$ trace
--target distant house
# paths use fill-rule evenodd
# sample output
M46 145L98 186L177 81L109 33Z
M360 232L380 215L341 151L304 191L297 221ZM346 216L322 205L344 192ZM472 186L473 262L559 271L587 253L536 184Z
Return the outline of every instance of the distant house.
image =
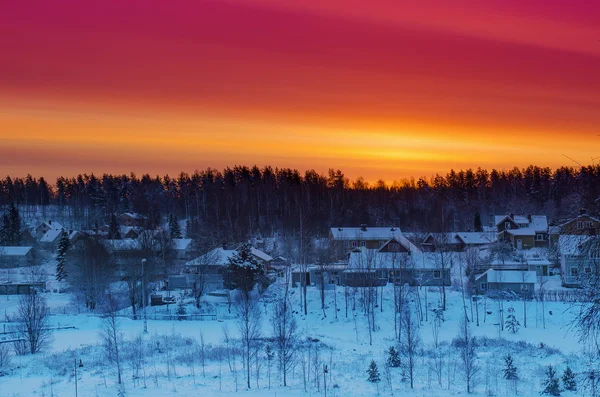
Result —
M139 236L143 231L144 230L140 227L134 226L120 226L119 229L120 237L123 239L137 239Z
M0 268L12 268L16 267L33 265L34 260L35 252L33 248L29 246L0 246Z
M491 269L476 277L477 291L480 294L497 294L506 291L522 296L532 297L535 291L536 275L536 271L521 270L523 271L509 270L497 270Z
M511 214L507 215L501 215L495 216L495 223L497 231L498 240L508 241L517 249L529 249L535 247L548 247L548 224L546 215L518 215Z
M362 247L369 249L379 249L388 241L393 238L405 238L402 234L400 228L396 227L368 227L364 224L359 227L335 227L331 228L329 234L330 246L341 259L350 250Z
M578 287L583 285L592 276L596 277L600 271L600 236L580 235L560 235L558 242L560 261L562 282L565 287Z
M585 209L580 209L579 215L565 222L560 225L560 233L567 235L593 235L600 234L598 231L600 231L600 221L599 219L588 214Z
M430 253L423 253L415 246L411 244L407 252L399 252L380 250L359 249L350 253L347 268L344 272L343 284L356 287L365 286L377 286L392 283L407 284L413 286L439 286L444 285L449 286L451 283L450 270L449 266L442 271L437 262L437 255Z
M46 282L42 281L29 282L25 281L17 282L0 282L0 295L28 295L35 291L44 291L46 288Z
M63 226L59 223L55 221L49 220L43 222L36 227L35 232L37 238L39 239L43 237L48 231L55 230L53 231L59 230L59 231L63 229Z
M41 246L47 249L53 250L57 247L60 240L60 237L64 229L54 229L47 232L40 238L39 242ZM77 231L69 230L67 231L69 240L73 245L82 235Z
M430 252L434 252L438 250L442 249L446 251L453 251L455 252L463 250L465 246L463 242L459 239L457 237L455 233L429 233L425 238L421 244L423 251Z
M117 221L120 226L135 227L145 227L148 218L140 214L132 212L126 212L117 217Z
M193 240L188 238L183 238L179 239L172 239L172 247L175 252L176 258L182 260L187 260L187 261L191 260L195 252Z
M223 278L221 273L223 269L229 265L231 259L237 252L237 250L230 250L223 247L212 249L207 253L196 258L190 261L185 264L188 275L186 276L188 288L192 288L194 282L202 282L205 292L208 292L223 288ZM259 263L266 269L269 265L273 258L262 251L252 247L251 253L255 260Z

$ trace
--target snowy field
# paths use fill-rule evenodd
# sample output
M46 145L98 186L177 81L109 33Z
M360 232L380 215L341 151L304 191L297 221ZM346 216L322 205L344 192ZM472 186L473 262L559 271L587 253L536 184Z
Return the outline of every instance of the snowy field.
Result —
M148 334L143 334L143 321L122 318L120 329L124 338L122 364L125 396L227 396L235 393L244 396L325 396L324 384L326 380L328 396L441 396L466 394L466 387L457 349L451 344L459 332L459 323L464 314L462 295L448 287L448 304L440 330L440 348L443 353L441 385L431 360L433 309L439 305L440 293L436 287L427 291L428 312L418 328L421 339L417 353L414 391L403 377L401 368L385 369L386 350L397 345L394 336L393 286L388 285L383 292L383 305L375 310L375 331L370 345L368 324L357 293L355 312L350 299L347 318L344 288L326 290L326 308L324 317L318 287L308 287L308 316L301 309L299 288L291 289L291 299L303 344L296 354L295 364L288 374L288 386L283 388L275 359L271 366L271 385L269 389L268 362L262 348L258 354L259 371L256 377L256 363L252 362L251 389L247 388L241 357L228 356L225 352L224 329L234 338L239 338L238 321L234 314L229 314L224 298L208 297L206 304L218 313L218 321L148 321ZM470 327L477 340L477 364L479 369L474 386L474 395L514 395L514 391L502 377L505 354L512 353L519 376L517 395L530 396L539 395L546 365L555 365L560 376L568 364L577 374L589 368L584 346L579 343L575 330L570 325L577 308L568 303L546 302L544 330L541 305L533 301L526 303L528 327L524 328L523 301L504 302L504 310L513 307L521 326L515 334L499 328L498 303L489 299L478 303L480 325L476 326L476 307L467 302L467 314L473 320ZM46 297L51 310L51 326L73 328L53 331L51 344L41 353L31 356L10 356L10 364L0 370L0 396L74 396L76 387L80 397L119 396L115 366L107 360L100 336L102 319L90 313L77 314L69 294L47 293ZM266 291L261 302L262 336L271 337L271 305L281 293L281 285L274 284ZM0 331L17 308L18 298L0 297ZM375 385L367 381L367 369L371 360L377 361L382 381ZM577 392L565 392L561 395L590 395L582 385ZM205 343L205 361L203 367L200 356L201 334ZM74 375L75 363L80 360L84 367L77 367L77 383ZM421 290L421 299L424 314L425 291ZM148 307L150 313L164 308ZM323 364L328 366L328 374L323 374ZM410 306L417 306L414 294ZM188 314L193 309L190 299ZM337 299L337 319L334 311Z

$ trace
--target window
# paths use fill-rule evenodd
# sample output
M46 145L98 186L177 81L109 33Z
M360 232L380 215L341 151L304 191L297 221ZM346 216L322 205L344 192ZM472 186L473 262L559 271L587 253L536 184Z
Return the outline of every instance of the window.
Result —
M358 244L357 245L357 241L352 241L351 244L352 248L356 248Z
M439 270L434 270L433 275L435 279L440 279L441 277L441 271Z
M536 240L539 241L543 241L544 239L544 234L536 234Z
M505 229L511 229L511 222L505 222Z
M346 241L344 242L345 248L350 248L350 243L349 241Z
M366 247L366 241L361 241L360 244L361 247Z
M521 291L525 291L524 292L528 291L528 289L529 289L527 284L522 284L521 287Z
M584 227L584 222L582 221L578 221L577 224L577 229L583 229Z
M592 221L587 221L586 224L586 228L591 229L592 227Z
M589 257L592 259L600 259L600 249L591 249L589 253Z
M572 277L577 277L578 275L578 269L576 268L571 268L570 271Z
M587 274L591 274L591 267L586 267L585 269L585 273Z
M487 283L482 282L481 284L480 282L480 289L483 290L487 290Z

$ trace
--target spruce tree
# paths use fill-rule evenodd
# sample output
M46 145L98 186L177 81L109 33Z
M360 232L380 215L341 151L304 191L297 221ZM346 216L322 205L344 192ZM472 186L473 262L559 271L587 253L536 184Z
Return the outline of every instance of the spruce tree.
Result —
M483 232L483 228L480 214L481 213L477 212L474 217L474 231L477 232Z
M380 375L378 369L376 362L373 360L371 360L369 367L367 371L368 375L368 379L367 380L372 383L377 383L381 381Z
M180 227L178 222L175 217L171 214L169 216L169 227L170 235L171 239L178 239L182 238L182 235Z
M401 363L399 352L394 348L396 347L392 346L388 349L387 365L390 367L395 368L400 367Z
M55 276L57 281L63 281L67 277L67 273L65 268L66 260L66 255L71 245L67 232L63 230L61 233L60 238L58 245L56 257L57 262L56 269L56 274Z
M569 366L568 365L562 376L563 385L565 390L572 391L577 391L575 376L574 372L573 372Z
M263 266L257 261L252 253L252 247L248 244L243 244L229 259L229 263L223 272L223 280L225 288L232 290L239 289L248 297L249 292L251 291L258 280L264 273Z
M505 356L505 366L503 370L503 375L504 379L509 380L514 380L518 379L517 373L517 369L514 364L513 357L509 354Z
M505 326L509 331L513 333L517 333L520 327L520 324L515 315L515 311L513 307L509 307L507 310L508 314L505 322Z
M2 224L0 227L0 245L11 246L19 246L21 243L22 234L21 231L21 221L18 209L15 206L12 202L7 212L3 214L2 220Z
M556 371L551 365L547 367L545 374L546 374L546 378L543 383L544 389L541 394L545 394L553 396L560 396L560 387L558 378L556 376Z
M111 216L109 228L109 234L111 239L121 239L120 229L118 224L116 215L115 214L111 214Z

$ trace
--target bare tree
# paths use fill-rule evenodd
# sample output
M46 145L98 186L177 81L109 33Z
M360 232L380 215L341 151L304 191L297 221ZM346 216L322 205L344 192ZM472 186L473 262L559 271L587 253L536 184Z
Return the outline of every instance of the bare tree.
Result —
M0 369L4 368L8 366L10 362L10 347L9 343L4 342L0 342Z
M196 307L200 308L202 295L204 295L205 287L208 281L208 268L218 262L218 253L214 250L210 251L205 253L194 260L195 269L195 273L192 274L193 281L192 286L192 293Z
M121 319L117 316L118 304L116 299L112 294L108 294L105 299L104 317L102 320L102 326L100 336L106 349L107 359L116 365L117 371L117 383L122 386L122 370L120 354L122 349L123 339L121 332Z
M273 311L271 319L271 324L277 352L279 369L283 377L283 385L287 387L287 374L294 361L298 342L298 338L297 325L289 303L285 299L275 303L273 307Z
M238 317L238 328L240 332L246 369L247 381L247 386L250 390L251 369L250 365L253 353L255 351L254 346L260 338L261 332L261 315L262 313L257 299L250 295L241 294L236 302L236 306Z
M401 351L404 358L405 359L403 364L405 372L406 370L409 376L411 389L414 388L414 382L415 372L417 353L420 346L421 339L420 339L418 323L414 317L411 310L407 307L402 319L402 323L404 330L403 337L401 341Z
M480 368L477 359L476 344L475 339L471 334L470 326L466 318L461 318L459 334L454 343L459 350L460 360L465 377L467 393L471 393L473 391Z
M15 342L15 351L19 354L25 354L27 353L34 354L40 351L50 342L51 336L51 331L49 328L49 310L46 303L46 299L39 293L33 292L27 295L22 295L19 300L15 321L14 331L17 338L17 342Z

